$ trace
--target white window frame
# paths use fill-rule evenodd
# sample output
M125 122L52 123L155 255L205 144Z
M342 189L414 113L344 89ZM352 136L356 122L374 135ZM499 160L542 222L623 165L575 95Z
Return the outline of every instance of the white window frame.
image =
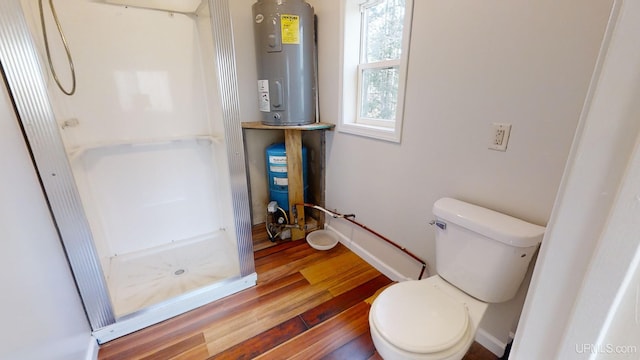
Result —
M341 118L337 127L338 131L399 143L401 139L407 68L409 53L410 36L413 4L413 0L406 0L405 17L403 27L402 50L401 59L367 64L361 64L360 59L362 48L361 36L363 28L362 24L361 5L367 1L359 0L341 0L341 7L341 52L340 99L341 103L340 112ZM360 118L361 94L362 71L371 68L382 68L399 66L399 85L395 121Z

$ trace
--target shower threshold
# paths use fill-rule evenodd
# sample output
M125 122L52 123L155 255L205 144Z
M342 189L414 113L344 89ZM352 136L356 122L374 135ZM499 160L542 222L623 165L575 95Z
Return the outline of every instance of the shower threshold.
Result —
M99 344L102 344L112 340L126 335L176 316L251 287L255 286L257 281L257 275L255 272L246 276L223 280L217 283L184 294L117 319L115 323L93 331L92 334Z

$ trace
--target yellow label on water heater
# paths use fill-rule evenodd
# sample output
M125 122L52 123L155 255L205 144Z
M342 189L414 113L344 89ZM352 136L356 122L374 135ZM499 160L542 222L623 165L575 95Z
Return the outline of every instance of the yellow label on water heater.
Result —
M299 17L298 15L281 14L281 30L282 44L300 44Z

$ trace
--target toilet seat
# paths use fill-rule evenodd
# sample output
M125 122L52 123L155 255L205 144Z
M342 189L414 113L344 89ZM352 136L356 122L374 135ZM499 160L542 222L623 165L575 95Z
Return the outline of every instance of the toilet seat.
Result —
M377 297L372 306L370 314L371 325L382 338L390 344L399 349L418 354L428 354L441 352L456 346L461 342L465 342L469 331L470 323L469 314L465 305L450 296L435 284L423 281L406 281L394 285L388 288Z

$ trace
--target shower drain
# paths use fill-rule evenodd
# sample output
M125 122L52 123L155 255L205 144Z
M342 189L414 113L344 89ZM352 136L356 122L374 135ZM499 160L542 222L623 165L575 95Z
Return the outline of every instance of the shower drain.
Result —
M178 276L182 275L186 272L185 269L179 269L175 271L174 274L174 275Z

